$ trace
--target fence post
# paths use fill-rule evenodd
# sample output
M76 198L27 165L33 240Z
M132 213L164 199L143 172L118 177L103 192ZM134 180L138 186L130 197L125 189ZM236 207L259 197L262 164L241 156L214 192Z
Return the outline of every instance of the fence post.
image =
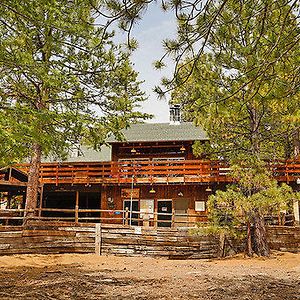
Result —
M154 228L157 228L157 224L158 226L157 222L158 218L158 214L156 210L154 212Z
M97 255L101 255L102 242L101 231L101 223L97 223L95 229L95 254Z
M172 215L171 219L172 217L171 222L171 227L174 228L175 226L175 211L176 210L172 209Z
M150 222L149 223L150 217L149 219L149 214L147 211L143 216L143 227L148 228L149 228Z
M79 211L78 213L79 205L79 191L76 191L76 196L75 211L75 223L78 223L79 219Z
M128 225L129 223L129 219L128 221L129 216L129 212L128 207L125 207L125 225Z
M299 200L294 200L293 202L294 218L295 224L298 225L300 224L300 213Z
M39 206L39 210L38 214L39 218L40 218L42 214L43 198L43 187L44 189L43 183L40 188L40 197L39 202L40 200Z

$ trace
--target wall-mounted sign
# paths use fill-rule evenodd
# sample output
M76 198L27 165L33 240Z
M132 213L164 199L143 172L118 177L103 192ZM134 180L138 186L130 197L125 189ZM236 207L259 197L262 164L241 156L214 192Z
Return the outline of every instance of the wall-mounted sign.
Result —
M205 211L206 209L205 205L205 201L195 201L195 211Z
M139 188L136 188L132 189L121 189L121 196L122 198L131 199L131 197L134 199L139 199L140 190Z

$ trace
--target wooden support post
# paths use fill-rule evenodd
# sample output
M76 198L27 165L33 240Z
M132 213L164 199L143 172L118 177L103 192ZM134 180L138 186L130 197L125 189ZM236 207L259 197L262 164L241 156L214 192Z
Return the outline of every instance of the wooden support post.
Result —
M5 208L10 209L11 207L11 203L12 195L10 191L8 191L7 196L7 207Z
M8 181L11 182L12 176L12 169L10 166L9 171Z
M43 185L42 183L40 190L40 197L39 202L40 200L39 206L39 210L38 214L39 218L40 218L42 214L43 200Z
M293 204L294 216L295 225L299 225L300 223L300 213L299 200L294 200Z
M128 225L129 223L129 212L128 207L125 207L125 225Z
M8 191L7 196L7 204L6 208L9 209L11 208L11 200L12 196L10 191ZM8 219L5 221L5 225L8 226L9 224L9 219Z
M143 217L143 227L148 228L149 228L150 222L149 223L150 217L148 212L146 212Z
M157 225L158 215L157 211L155 208L154 215L154 228L158 228L157 227L158 223Z
M96 224L95 233L95 254L97 255L101 255L102 242L101 231L101 224L99 223Z
M175 226L175 209L172 209L171 225L172 228L176 227Z
M79 191L76 191L76 196L75 211L75 222L78 223L79 219L79 215L78 211L79 207Z
M283 225L281 223L281 215L280 211L278 211L277 216L277 221L279 226Z
M108 209L107 203L108 191L108 187L106 185L102 185L101 190L100 208L101 209ZM101 213L101 211L99 216L100 218L100 222L102 222L101 220L101 216L102 217L106 218L107 217L106 213ZM105 224L105 219L104 222Z

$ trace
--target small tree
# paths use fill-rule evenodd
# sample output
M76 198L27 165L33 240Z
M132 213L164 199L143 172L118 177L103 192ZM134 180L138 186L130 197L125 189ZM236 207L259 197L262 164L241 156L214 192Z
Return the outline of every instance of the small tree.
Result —
M247 157L243 162L232 166L232 175L237 184L229 185L226 191L217 191L215 195L211 195L208 202L211 224L220 228L227 228L231 231L239 230L239 226L246 225L247 229L247 241L245 251L247 255L252 256L254 252L260 256L269 256L270 251L267 240L264 218L267 215L280 214L281 210L286 210L291 207L292 200L297 196L287 184L278 185L276 180L272 179L264 162Z

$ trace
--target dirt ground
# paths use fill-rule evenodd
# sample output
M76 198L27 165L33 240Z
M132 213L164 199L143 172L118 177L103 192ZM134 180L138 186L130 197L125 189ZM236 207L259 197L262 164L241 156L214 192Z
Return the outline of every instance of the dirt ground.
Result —
M252 299L293 300L300 299L300 254L282 253L276 252L269 259L255 258L251 259L238 256L229 259L215 260L170 260L139 257L130 258L109 256L83 255L66 254L62 255L24 255L4 256L0 257L0 299L85 299L178 299L245 299Z

